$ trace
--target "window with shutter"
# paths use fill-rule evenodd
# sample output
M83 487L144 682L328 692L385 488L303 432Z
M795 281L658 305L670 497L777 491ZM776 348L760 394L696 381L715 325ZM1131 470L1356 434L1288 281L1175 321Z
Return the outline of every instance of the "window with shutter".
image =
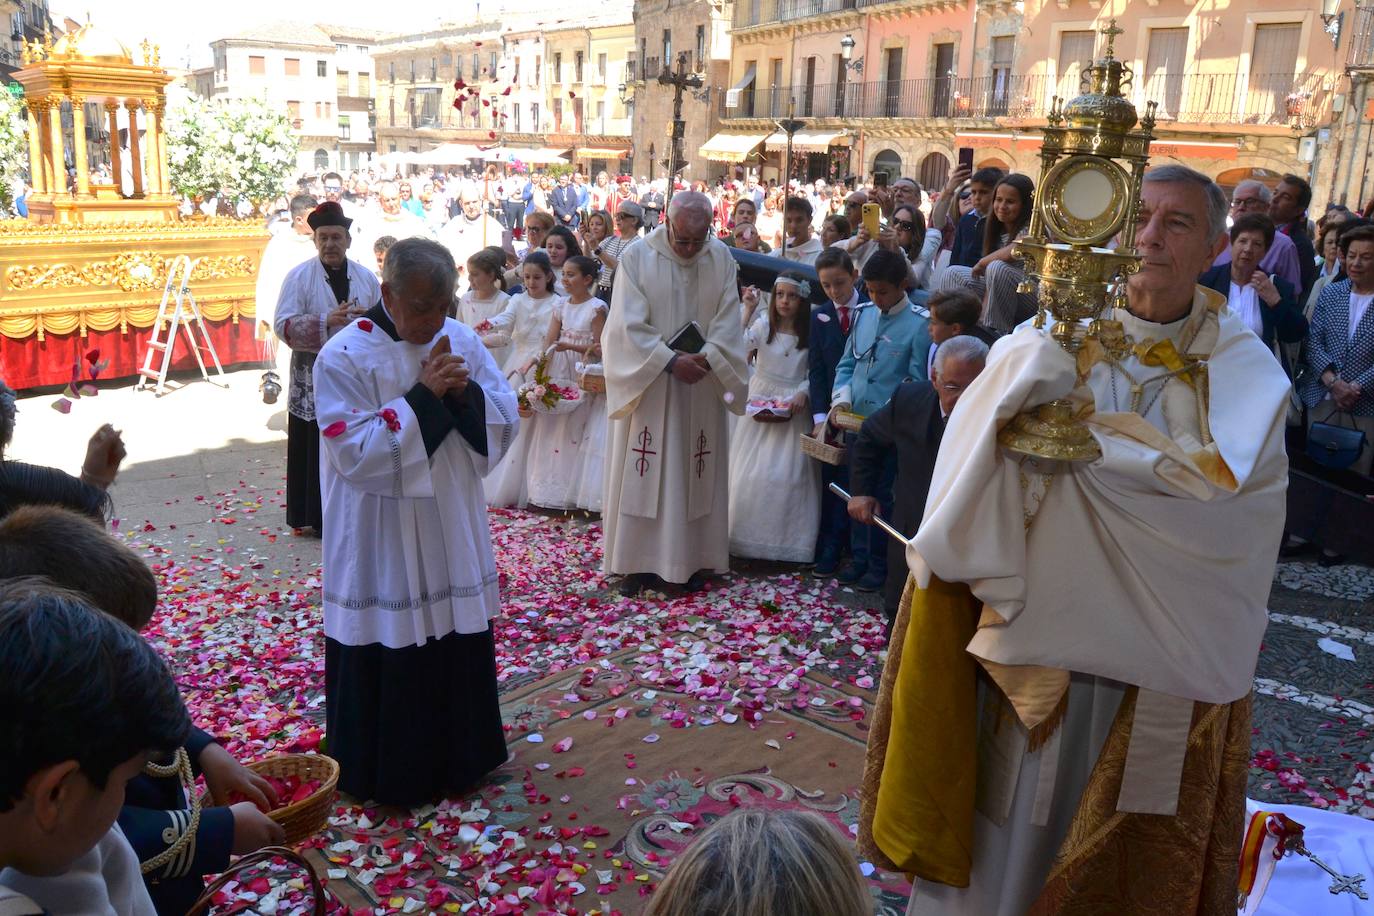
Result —
M1157 117L1178 119L1182 103L1188 34L1188 27L1151 29L1145 68L1145 98L1159 102Z
M298 77L300 74L300 60L296 58L284 58L284 70L285 76L292 77Z
M249 56L248 61L250 75L265 75L265 56Z
M992 39L992 51L990 115L1005 115L1008 111L1011 88L1011 73L1014 51L1014 36L999 36Z
M1294 87L1301 29L1301 22L1261 24L1256 25L1244 116L1245 123L1282 124L1287 122L1287 100Z
M1079 93L1080 80L1084 68L1090 65L1094 55L1096 34L1090 30L1075 30L1061 32L1058 62L1058 71L1057 93L1066 99L1076 97Z

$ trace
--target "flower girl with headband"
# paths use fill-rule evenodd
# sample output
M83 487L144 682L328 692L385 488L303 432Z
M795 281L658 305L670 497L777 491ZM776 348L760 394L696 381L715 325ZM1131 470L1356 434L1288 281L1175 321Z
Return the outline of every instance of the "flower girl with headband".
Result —
M504 290L505 253L499 248L488 247L475 252L466 262L469 289L459 299L457 319L470 327L474 328L503 311L510 297ZM492 334L483 339L498 367L503 365L508 353L508 346L501 342L509 339L503 334Z
M524 290L511 296L500 313L473 327L480 335L498 331L509 336L508 353L501 367L515 388L532 378L532 370L543 349L542 344L555 308L561 300L553 291L554 273L547 254L540 249L528 254L520 269ZM498 465L484 480L485 496L490 507L525 505L526 457L530 440L539 422L537 415L523 418L516 441Z
M529 444L527 463L527 493L530 504L553 509L600 509L602 498L602 472L607 419L604 396L583 393L574 409L541 417ZM545 372L549 380L561 386L576 388L579 375L578 364L599 360L600 336L609 305L591 294L599 274L599 264L590 258L576 254L565 261L561 278L568 295L556 305L543 342L543 351L550 353Z
M819 522L821 490L819 466L800 450L800 436L811 431L808 376L808 337L810 325L810 282L795 273L784 272L776 278L766 311L756 315L745 334L746 350L757 352L754 372L750 380L746 416L737 423L729 449L729 521L730 553L742 557L806 563L812 560Z

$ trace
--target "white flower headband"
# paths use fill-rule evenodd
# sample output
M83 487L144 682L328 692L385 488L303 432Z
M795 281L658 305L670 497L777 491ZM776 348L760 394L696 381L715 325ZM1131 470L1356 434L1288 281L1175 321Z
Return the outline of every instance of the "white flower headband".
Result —
M790 285L794 287L803 299L809 298L811 291L811 287L809 281L804 279L799 280L791 277L783 276L778 276L774 284L774 289L783 284Z

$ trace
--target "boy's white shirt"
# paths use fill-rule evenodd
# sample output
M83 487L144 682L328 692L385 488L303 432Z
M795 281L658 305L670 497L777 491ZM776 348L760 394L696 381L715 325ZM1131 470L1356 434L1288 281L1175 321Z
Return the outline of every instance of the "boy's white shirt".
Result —
M65 873L48 877L33 877L10 867L0 871L0 884L29 898L51 916L156 916L156 911L143 879L137 856L116 822L90 851L74 861ZM0 908L5 905L0 897Z

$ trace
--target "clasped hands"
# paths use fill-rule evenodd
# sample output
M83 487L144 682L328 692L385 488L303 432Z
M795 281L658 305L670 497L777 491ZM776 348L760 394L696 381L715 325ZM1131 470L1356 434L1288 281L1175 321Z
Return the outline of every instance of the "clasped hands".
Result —
M1335 378L1329 386L1329 390L1336 407L1344 412L1353 409L1362 394L1362 388L1357 383L1339 378Z
M421 364L421 371L418 381L431 391L437 397L442 399L446 394L460 395L465 391L470 372L462 356L451 353L449 337L442 335L434 345L429 355Z
M710 366L705 353L688 353L684 351L676 351L671 368L671 374L676 379L690 385L696 384L706 377L710 371Z

